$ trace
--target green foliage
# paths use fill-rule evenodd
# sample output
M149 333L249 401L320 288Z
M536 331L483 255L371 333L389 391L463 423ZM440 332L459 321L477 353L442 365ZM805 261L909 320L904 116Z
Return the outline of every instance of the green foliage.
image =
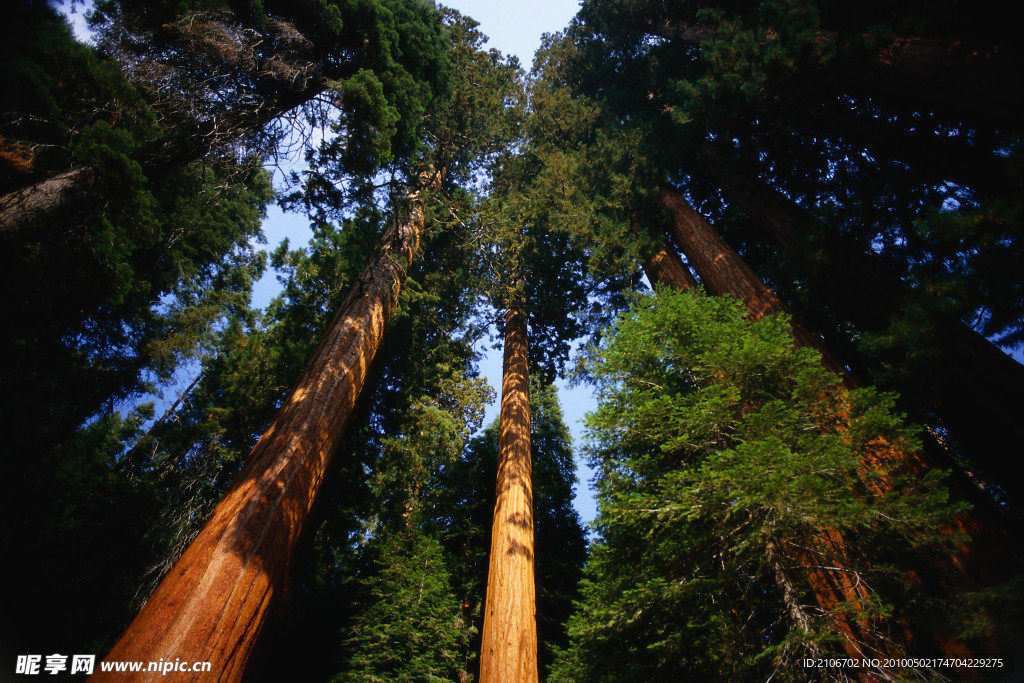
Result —
M665 242L665 219L653 191L663 182L677 186L806 326L859 377L901 394L900 408L941 435L969 471L986 480L995 497L1013 476L988 456L1018 442L1011 417L1020 410L1003 399L1021 379L1021 367L988 346L987 337L1011 349L1024 329L1020 292L1020 100L1002 86L1024 63L996 8L952 3L864 3L853 5L815 0L679 3L615 0L585 3L561 39L551 40L538 61L539 90L565 91L558 112L588 111L588 133L545 137L559 152L548 154L553 170L572 169L570 186L580 189L577 227L597 259L623 271ZM936 58L943 60L941 83L926 74Z
M848 607L866 624L881 616L912 623L921 618L912 604L914 556L949 553L948 520L964 506L950 503L935 471L915 478L894 470L892 451L911 453L918 445L892 408L892 398L869 390L846 391L811 349L793 349L788 320L780 315L749 324L743 306L732 299L665 291L638 299L587 364L599 387L599 409L588 418L591 463L598 472L600 540L594 544L578 609L568 625L573 644L556 666L555 680L744 680L771 676L804 681L808 673L798 661L812 652L844 655L834 620L847 606L814 609L810 570L816 565L838 567L872 587L871 597ZM820 541L832 533L844 538L840 546ZM795 587L797 598L786 598L786 583Z
M467 634L438 543L413 528L372 541L369 552L373 557L370 573L360 584L362 605L345 640L346 660L343 672L334 681L440 681L460 679L459 649Z
M595 242L591 227L596 223L609 225L598 212L612 202L594 190L585 164L599 157L585 146L592 131L593 109L568 99L565 92L543 81L531 82L527 107L521 113L524 125L516 144L493 160L488 196L479 209L476 225L481 246L475 257L485 282L488 301L498 311L520 309L527 317L532 368L549 380L564 367L573 340L581 336L587 323L595 327L608 310L622 304L618 296L630 275L614 269L622 263L620 246L602 247L608 242ZM503 315L496 322L499 335L504 331Z
M506 57L494 48L486 49L486 37L477 28L477 22L449 8L442 8L450 43L449 60L453 69L450 93L426 116L425 127L430 153L427 158L434 168L445 168L450 179L464 186L472 185L478 180L474 176L486 171L499 155L505 153L521 133L524 98L521 69L516 57Z
M543 678L557 650L566 646L565 621L578 594L577 588L586 554L586 535L573 503L576 481L571 439L563 419L554 386L533 378L531 382L531 439L533 475L537 610L540 666ZM473 627L466 651L467 671L475 675L486 586L497 469L498 425L496 421L468 443L459 460L439 469L426 489L425 508L428 512L427 526L436 534L449 554L452 582L463 606L463 617Z
M565 35L548 37L525 87L519 63L486 47L474 20L430 3L406 0L102 0L93 17L100 49L79 44L48 4L19 2L10 12L15 27L1 46L0 192L27 189L76 168L94 178L69 206L4 240L0 393L7 444L1 475L17 485L3 503L2 546L15 549L14 596L3 637L22 651L100 651L196 532L274 413L407 192L426 169L443 172L443 189L427 197L428 232L295 560L287 596L266 629L264 653L286 650L307 661L314 680L430 680L472 676L485 581L497 440L496 426L473 438L491 394L474 369L484 295L494 308L527 307L535 370L547 380L563 367L573 339L620 311L645 256L665 239L653 192L661 181L680 182L766 279L854 359L871 361L892 384L929 392L952 321L966 320L1009 345L1021 342L1020 125L996 102L891 87L876 60L896 35L941 38L1020 59L983 3L836 3L812 0L773 0L690 4L632 0L586 2ZM748 325L733 302L663 295L638 302L593 354L588 370L603 394L590 428L602 508L579 611L565 627L587 549L572 503L574 480L570 442L551 386L535 379L532 389L538 604L542 667L556 680L801 679L800 655L842 652L833 617L947 628L965 637L1015 627L1021 591L992 586L953 603L933 599L908 572L920 555L948 556L957 536L939 532L954 512L934 472L916 479L880 467L892 450L918 447L885 393L844 391L809 351L793 351L782 318ZM299 134L309 168L283 201L309 214L315 238L300 250L283 243L270 257L285 290L264 312L249 308L249 290L268 260L252 248L272 190L261 164L302 126L331 131L318 145ZM804 258L781 257L756 216L743 214L706 171L719 162L738 176L764 181L814 215L797 236ZM831 262L847 254L865 255L904 277L906 296L869 325L838 308L847 281L822 287ZM812 607L811 556L871 586L871 598L827 608ZM123 408L157 386L180 395L158 419L151 404ZM265 654L253 668L270 681L295 674ZM196 380L182 391L165 384L185 366ZM845 539L841 548L818 542L833 533ZM676 30L700 25L700 39Z
M904 274L933 320L989 321L986 331L1013 343L1020 319L1016 239L1005 232L1020 222L1015 164L1019 122L988 120L990 111L954 95L933 99L907 82L901 87L886 80L878 56L895 34L935 45L954 38L1001 53L1001 68L1012 69L1021 57L996 21L985 21L974 7L858 5L856 9L827 2L771 2L673 4L637 2L585 3L566 37L574 43L546 70L603 109L603 125L610 130L631 129L642 132L645 182L682 181L693 191L706 213L722 216L723 208L715 186L706 179L706 163L721 167L727 158L707 159L706 141L716 140L744 163L731 170L760 177L824 219L805 249L827 249L824 260L842 260L841 250L870 252L881 268ZM818 273L790 265L778 278L783 296L811 299L803 319L827 332L850 321L827 317L836 302L826 265ZM764 217L751 215L747 230L738 229L734 208L721 223L734 246L750 245L749 258L769 280L780 268L777 250L755 248L765 237ZM962 73L965 79L985 77L987 62ZM790 281L811 278L809 285L791 287ZM965 231L951 228L950 221L968 226ZM929 341L911 341L911 352ZM920 230L925 220L935 227Z
M125 79L118 65L101 57L95 50L76 41L66 20L47 3L16 2L10 9L10 21L18 29L9 32L0 48L0 59L5 67L0 79L5 114L0 121L0 191L4 193L66 169L73 158L78 139L90 128L103 127L121 137L121 144L131 146L153 134L152 116L139 94Z

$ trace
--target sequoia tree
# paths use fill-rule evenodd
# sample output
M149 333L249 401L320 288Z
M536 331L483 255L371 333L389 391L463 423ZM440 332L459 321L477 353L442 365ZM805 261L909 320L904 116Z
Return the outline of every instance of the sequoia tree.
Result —
M127 1L99 3L94 19L98 48L75 43L65 22L44 4L18 8L16 20L26 28L4 59L12 64L5 90L8 113L0 133L27 161L4 168L2 191L17 196L4 211L3 282L25 293L4 302L4 353L12 358L4 373L4 391L29 394L18 404L58 406L71 400L50 390L51 374L61 375L64 393L75 398L64 414L48 416L49 428L32 445L46 449L106 405L133 398L150 371L161 381L171 374L155 349L181 333L182 320L162 320L163 303L181 298L190 278L215 276L220 263L232 263L259 232L246 212L260 214L271 193L261 164L285 151L278 145L295 125L325 125L332 116L347 135L338 180L362 179L416 146L422 112L448 88L446 42L439 12L415 3L373 4L380 12L351 12L342 25L338 5L307 3L260 7L237 3L232 10L204 1L173 7ZM416 55L398 55L411 42L418 44Z
M403 198L394 198L392 216L375 252L356 281L293 388L206 525L154 593L112 653L143 652L166 639L196 654L196 659L219 659L205 655L223 651L219 666L224 677L240 677L273 595L281 584L327 466L341 440L425 229L426 194L437 194L446 181L451 185L471 179L475 168L507 140L507 107L515 96L515 68L494 52L484 52L473 22L450 11L446 14L449 60L458 67L446 93L435 101L432 114L414 129L429 143L408 147L394 172L392 186L401 189L403 174L414 187ZM372 205L374 196L366 184L352 189L343 184L353 150L339 136L308 157L315 165L300 193L291 198L319 221L345 215L354 201ZM352 122L343 120L335 124L339 131L348 129ZM409 176L419 166L439 169ZM492 86L482 93L474 90L482 81Z
M425 228L421 193L440 187L438 174L423 175L423 186L410 193L386 232L377 251L364 270L280 410L251 453L243 470L188 549L168 574L107 657L111 659L142 659L154 651L174 651L184 658L215 662L218 677L240 679L277 586L281 581L326 468L342 436Z
M598 411L589 418L592 442L591 460L598 471L600 539L591 555L579 610L570 622L571 647L556 665L556 680L673 680L696 677L711 680L733 680L772 675L799 680L808 676L801 659L851 651L847 622L871 637L852 642L863 654L916 646L903 640L900 628L926 631L933 616L916 612L921 603L912 578L919 563L950 537L942 528L954 510L938 482L940 474L895 473L875 466L878 448L915 448L909 433L891 413L891 399L866 390L847 391L811 349L794 349L785 315L771 315L751 324L742 303L732 298L664 291L639 300L588 360L602 391ZM812 604L822 569L847 573L853 584L872 587L847 601ZM898 481L894 490L874 489L871 482ZM891 675L894 671L860 671L854 675ZM840 544L823 543L834 533L846 539Z
M481 648L480 678L488 682L509 680L538 681L536 610L534 568L535 556L529 400L529 368L526 320L522 310L511 309L506 315L496 500L494 509L487 591Z
M787 110L789 78L817 78L803 60L813 63L819 57L798 27L814 17L764 2L756 14L737 10L736 18L707 11L721 35L701 43L701 49L658 41L634 40L634 23L612 18L617 10L641 15L673 10L639 4L586 5L565 40L552 44L544 74L554 88L563 87L573 92L576 110L590 110L591 132L565 138L557 168L564 180L567 157L575 164L573 181L581 179L604 197L586 202L605 205L597 210L625 225L650 228L650 247L637 253L642 263L662 251L661 217L651 210L654 187L661 186L662 204L667 205L679 244L709 290L742 298L755 318L769 311L785 311L786 305L740 257L720 240L691 206L665 184L666 177L682 183L717 216L738 214L723 184L749 191L756 180L750 177L728 178L728 165L715 177L708 169L709 142L756 157L770 179L791 173L785 164L798 164L792 149L777 150L770 134L773 126L797 129L801 118L795 107ZM946 548L947 556L919 569L922 574L943 573L940 567L963 569L969 577L952 580L931 576L920 585L946 595L954 583L961 589L985 588L1019 572L1020 558L996 559L995 555L1013 544L993 506L960 478L955 499L978 502L976 511L952 521L952 529L969 530L975 541L956 558L957 542ZM916 450L894 448L873 464L893 473L940 471L935 462ZM593 220L592 240L624 247L628 242ZM794 335L804 345L824 349L819 337L796 325ZM825 363L845 378L851 388L859 386L842 363L833 356ZM931 634L954 654L964 644L937 630ZM863 308L871 303L847 282L841 295L858 299ZM832 539L832 550L839 552L847 543L828 530L819 540ZM785 264L789 253L760 248L777 263ZM860 176L846 180L845 191L851 192L870 170L865 168ZM847 244L834 252L837 259L864 247ZM997 438L1005 441L1012 424L1001 419ZM868 597L861 584L849 597L853 604ZM860 205L842 206L845 195L832 199L852 214ZM803 256L815 259L814 243L809 241ZM870 485L883 492L889 485L881 478ZM825 145L821 151L833 159L839 150ZM989 570L996 565L1008 569L1000 578ZM912 208L900 210L899 219L912 215ZM839 553L832 564L838 568L845 566ZM1012 369L1016 364L992 347ZM747 223L757 224L758 215L745 216ZM829 298L819 297L822 307L828 311ZM796 284L813 291L814 281ZM933 366L933 377L949 380ZM857 652L856 635L846 641ZM914 290L910 283L900 284L900 291ZM647 233L634 227L630 231L643 238ZM759 21L774 28L761 33ZM919 637L931 638L927 624ZM794 121L786 121L781 112L794 114ZM793 269L777 268L774 272L788 274ZM886 259L889 243L879 250ZM902 253L893 246L895 263ZM838 603L826 599L825 610Z
M491 540L490 567L481 654L482 680L534 680L538 677L533 534L533 491L531 482L529 389L531 374L549 380L565 365L571 340L580 333L589 293L596 293L597 284L571 231L560 224L567 219L557 208L566 206L565 185L544 161L550 142L539 134L553 125L536 102L536 93L530 95L520 147L497 158L488 200L479 215L483 249L478 257L490 282L487 291L492 306L503 313L498 328L505 338L497 495Z
M994 456L1008 440L1015 441L1018 425L1014 417L1020 410L1014 388L1024 382L1024 368L967 324L943 311L933 315L928 338L934 362L945 368L940 378L930 377L924 368L906 367L898 384L906 397L937 415L956 436L959 443L993 483L1013 495L1015 487L1014 466L1006 458ZM884 334L892 319L897 319L913 295L908 286L876 256L863 252L839 236L813 241L822 231L815 218L762 181L743 174L741 169L730 165L717 148L711 147L707 171L723 189L724 195L763 228L797 266L812 288L823 290L812 295L815 301L826 301L835 312L869 333Z
M1020 225L1019 120L978 103L990 98L953 98L948 90L908 85L940 60L956 62L956 88L971 89L995 72L1006 74L1018 69L1022 59L1010 36L979 8L909 8L871 4L852 8L817 2L781 3L772 1L671 6L660 3L584 3L547 75L601 111L594 118L603 135L632 141L633 195L639 197L666 181L686 189L699 210L716 218L741 215L735 245L762 276L774 275L776 290L847 365L859 367L905 394L904 406L945 436L966 468L986 479L994 495L1013 487L1002 462L984 462L1014 440L1013 397L1000 382L1021 373L1020 367L970 326L1014 344L1021 326L1019 298L1020 245L1013 226ZM932 163L940 148L965 166Z

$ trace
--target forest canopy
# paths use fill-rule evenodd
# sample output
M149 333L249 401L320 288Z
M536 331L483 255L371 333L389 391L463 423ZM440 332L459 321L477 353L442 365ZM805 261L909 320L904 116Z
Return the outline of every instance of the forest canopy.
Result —
M1021 486L1015 463L1024 441L1024 284L1021 48L1003 3L749 0L692 3L645 0L585 0L565 30L546 35L530 69L491 47L474 19L427 0L102 0L87 9L93 42L76 40L59 3L18 0L0 51L0 206L2 475L9 484L0 529L12 591L0 627L3 656L29 674L31 653L95 653L97 675L103 660L210 661L215 679L281 680L301 661L303 680L607 680L1012 679L1022 636ZM597 396L582 448L571 440L554 381L588 384ZM274 203L311 229L308 244L265 244L262 225ZM593 467L598 513L589 533L572 505L580 458ZM483 356L504 353L500 394L479 375ZM282 287L269 303L253 301L253 284L272 269ZM485 408L500 395L499 418L485 426ZM863 663L849 669L805 665L829 660Z

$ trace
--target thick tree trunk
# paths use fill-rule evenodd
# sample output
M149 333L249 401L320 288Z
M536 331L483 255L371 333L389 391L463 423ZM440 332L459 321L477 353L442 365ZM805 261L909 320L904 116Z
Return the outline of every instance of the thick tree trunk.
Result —
M506 315L506 325L498 455L497 496L494 514L481 650L480 683L529 683L538 681L538 667L534 565L534 536L529 394L528 348L526 318L522 311L510 309Z
M72 170L38 182L33 185L8 193L0 198L0 236L8 237L19 232L32 224L48 222L58 216L62 208L86 201L90 196L90 190L95 184L97 174L91 167L85 167Z
M658 196L664 207L670 211L672 218L669 224L672 237L679 247L687 256L708 292L713 295L731 295L744 302L752 319L757 320L767 315L782 312L788 313L788 308L745 262L690 205L675 189L663 185ZM821 341L793 319L792 334L797 344L818 350L826 367L840 375L848 386L852 386L853 378L845 367L824 346Z
M697 287L697 282L675 250L667 241L663 241L656 252L643 266L644 271L651 285L660 284L678 290L690 289Z
M340 308L280 410L251 453L244 468L189 548L165 577L106 659L121 660L210 661L213 667L210 680L240 680L272 599L285 576L289 561L328 464L341 438L425 228L420 189L408 195L408 213L393 220L381 238L381 243ZM135 680L161 680L156 673Z
M920 402L940 418L969 456L992 477L1018 503L1022 490L1014 458L1006 455L1019 452L1019 444L1024 442L1024 423L1019 419L1024 412L1024 367L960 320L945 320L928 340L935 360L898 388L903 396ZM896 275L889 272L871 256L825 239L822 259L811 254L799 237L804 232L820 232L812 217L757 178L731 176L713 161L707 170L724 191L727 198L764 227L777 244L802 269L840 315L865 332L883 332L893 316L898 315L907 295L907 285Z
M660 197L662 204L671 214L670 230L709 292L716 295L731 295L744 301L752 319L787 310L782 302L677 191L668 186L661 186ZM949 484L953 500L968 500L977 505L973 512L953 518L952 528L972 538L951 560L959 576L954 587L947 578L929 578L929 582L940 592L951 593L993 584L1018 573L1022 564L1009 536L971 488L966 488L955 478ZM862 599L868 595L863 584L851 580L851 574L840 565L834 570L820 569L822 562L814 555L826 550L825 555L841 560L847 556L843 539L834 530L826 530L818 542L818 548L806 551L805 564L813 568L808 575L818 603L824 610L831 610L841 602ZM905 452L879 441L875 445L875 453L865 466L887 472L923 473L939 467L925 452ZM822 364L841 376L848 390L862 386L839 361L826 352L821 342L793 321L793 334L795 343L823 351ZM950 657L966 657L971 650L945 633L915 634L891 634L889 638L898 638L909 645L930 640ZM862 625L840 616L835 623L844 637L850 657L860 657L861 644L878 642ZM882 481L872 487L879 493L892 492L892 485ZM989 651L992 643L983 643L983 649Z

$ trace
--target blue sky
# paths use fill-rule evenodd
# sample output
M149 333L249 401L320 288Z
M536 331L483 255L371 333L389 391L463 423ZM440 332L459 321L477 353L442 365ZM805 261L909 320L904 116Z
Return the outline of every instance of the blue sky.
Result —
M579 8L577 0L526 0L519 2L509 2L481 0L462 0L442 3L480 22L480 30L490 38L489 45L504 53L518 56L524 69L529 70L532 64L533 54L539 46L541 37L544 33L554 33L566 27Z
M479 30L489 37L488 46L518 57L523 68L528 71L532 65L533 55L540 45L542 34L558 32L566 27L579 8L577 0L529 0L513 3L482 0L463 0L443 3L480 22ZM566 421L572 433L578 454L584 414L595 407L590 387L569 388L564 381L558 381L559 397ZM580 484L577 488L576 508L585 522L592 521L596 514L595 501L587 483L592 473L576 458ZM488 351L481 364L481 373L500 394L501 381L501 350L497 349ZM490 408L485 419L486 425L496 416L498 407L496 402Z
M444 3L479 22L479 30L489 37L488 45L506 54L517 56L524 70L529 70L543 34L556 32L565 28L579 9L578 0L525 0L514 3L483 0L458 0ZM268 208L268 217L263 226L267 241L266 249L274 249L284 238L288 238L292 247L297 248L307 243L311 235L306 218L297 214L285 214L276 205ZM585 413L594 408L594 401L589 387L568 388L564 381L558 381L559 395L565 419L571 430L578 452L582 430L582 420ZM577 459L580 482L577 491L576 506L584 521L592 521L596 513L595 503L587 483L592 473ZM481 373L500 394L501 383L501 349L486 348L480 367ZM254 288L254 304L264 305L281 290L274 271L269 271ZM90 2L84 8L81 4L68 16L80 39L87 40L88 36L84 21L85 12L92 7ZM496 400L489 408L484 425L488 424L497 416L498 404ZM178 383L186 387L191 377L178 377ZM169 387L167 395L176 394L174 387ZM195 371L187 368L183 372L188 375Z
M530 70L534 53L540 45L542 34L561 31L580 8L575 0L526 1L517 3L465 0L443 3L480 22L479 30L489 37L488 45L504 53L517 56L525 70ZM596 406L589 386L569 388L566 382L558 381L559 396L565 419L572 433L577 454L580 446L584 414ZM311 234L303 216L284 214L278 207L271 207L264 228L270 249L287 236L293 248L306 244ZM588 484L592 472L577 458L577 466L580 483L577 488L576 507L584 521L592 521L596 514L596 505ZM481 373L500 396L502 352L500 348L490 349L485 339L484 355L480 365ZM265 303L280 290L274 273L270 271L256 287L255 302ZM484 421L485 427L498 415L497 399L489 408Z

